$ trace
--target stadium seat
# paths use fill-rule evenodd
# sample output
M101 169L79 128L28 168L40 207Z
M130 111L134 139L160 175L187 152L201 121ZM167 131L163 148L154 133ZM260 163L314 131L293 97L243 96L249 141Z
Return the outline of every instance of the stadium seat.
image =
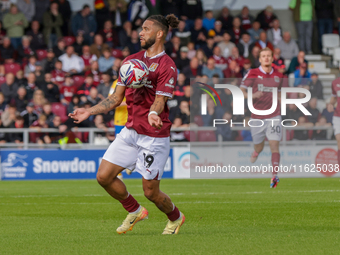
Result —
M289 73L288 80L289 87L294 87L294 83L295 79L294 73L291 73L290 75Z
M198 131L198 141L205 141L207 142L212 141L216 141L216 136L215 131Z
M237 131L238 133L237 137L236 135L235 141L243 141L242 131L238 130L240 131Z
M85 77L81 76L73 76L74 86L78 87L77 88L81 86L84 82L85 81Z
M194 117L194 121L196 125L197 124L199 126L203 126L204 124L201 116L199 115L198 115Z
M121 50L117 49L113 49L112 51L112 55L113 57L123 59L123 55Z
M69 46L73 44L76 40L74 36L64 36L63 38L65 42L66 46Z
M47 50L41 49L39 50L36 51L36 52L38 60L40 61L46 58L47 56Z
M339 47L340 45L340 39L338 34L323 34L322 37L322 43L323 47L322 52L325 54L330 55L334 54L334 48Z
M61 117L61 121L64 122L68 119L68 118L66 114L66 106L65 106L61 103L52 103L52 112L56 115L60 116Z
M0 87L4 82L5 84L6 79L5 81L5 76L0 76Z
M197 139L197 137L196 132L192 131L184 131L184 135L187 141L191 141L189 142L196 141Z
M333 59L333 65L337 66L338 68L340 65L339 66L340 62L340 47L336 47L338 48L334 48Z
M5 71L6 75L8 73L13 73L15 75L20 69L21 71L21 67L20 64L16 63L13 63L9 64L5 64Z

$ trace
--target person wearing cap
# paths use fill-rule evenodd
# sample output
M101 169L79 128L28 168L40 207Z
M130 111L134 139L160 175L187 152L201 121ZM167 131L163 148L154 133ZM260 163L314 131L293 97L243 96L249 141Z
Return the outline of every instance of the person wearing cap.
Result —
M249 14L249 8L246 6L244 6L241 11L241 13L236 17L239 17L241 21L242 27L243 29L247 31L247 30L252 28L252 24L254 20L254 18L253 16Z
M314 1L310 0L311 1L291 0L289 6L290 10L292 10L293 14L293 18L296 26L298 37L299 49L307 53L308 54L312 54L312 44L313 24L313 20L315 17Z
M257 21L260 23L262 29L263 29L266 31L273 26L273 21L278 18L277 17L273 12L273 7L269 5L268 5L265 10L262 11L257 15L256 20Z
M294 79L295 77L294 83L294 87L303 86L305 86L309 84L311 80L311 75L310 73L307 69L307 64L303 62L304 63L301 63L299 68L294 72Z
M188 52L189 50L187 46L183 46L180 48L180 52L179 57L176 58L175 63L178 70L180 70L180 73L183 69L183 68L190 65L190 61L187 56L188 56Z

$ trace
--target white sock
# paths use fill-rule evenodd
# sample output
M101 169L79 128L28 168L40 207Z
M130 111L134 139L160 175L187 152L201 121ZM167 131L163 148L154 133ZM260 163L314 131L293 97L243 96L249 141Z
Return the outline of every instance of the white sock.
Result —
M139 213L142 208L141 205L140 205L138 209L136 211L132 212L129 213L131 214L135 214Z

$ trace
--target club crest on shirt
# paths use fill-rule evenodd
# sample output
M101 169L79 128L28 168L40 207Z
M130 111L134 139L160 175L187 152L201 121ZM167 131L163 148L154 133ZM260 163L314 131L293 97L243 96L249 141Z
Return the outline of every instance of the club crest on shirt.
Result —
M280 80L278 76L274 76L274 80L277 84Z
M172 77L169 81L170 84L173 84L174 82L174 78Z
M336 84L337 87L340 87L340 84Z
M149 71L154 72L157 68L159 65L158 63L152 63L149 67Z

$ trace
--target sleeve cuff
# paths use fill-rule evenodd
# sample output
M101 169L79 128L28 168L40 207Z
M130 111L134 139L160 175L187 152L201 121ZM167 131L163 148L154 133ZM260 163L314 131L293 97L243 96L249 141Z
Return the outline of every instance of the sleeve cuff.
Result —
M121 82L117 82L117 85L120 86L125 86L125 84Z
M171 93L160 91L156 91L156 94L159 95L166 96L170 98L174 97L173 96L173 94Z

